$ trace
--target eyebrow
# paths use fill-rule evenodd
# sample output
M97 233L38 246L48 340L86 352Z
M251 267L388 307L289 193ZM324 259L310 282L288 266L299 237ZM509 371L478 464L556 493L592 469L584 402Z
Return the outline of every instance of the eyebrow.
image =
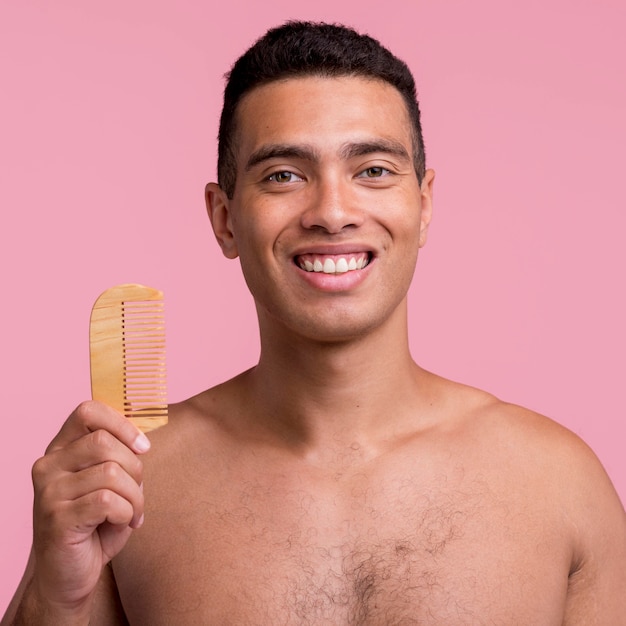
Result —
M345 144L340 151L341 157L347 159L359 156L363 156L374 153L386 153L398 157L409 162L410 158L409 153L404 145L394 140L386 139L377 139L360 142L353 142Z
M248 171L260 163L275 158L295 158L304 160L315 161L319 160L319 153L312 146L306 145L284 144L267 144L262 146L251 154L246 163L245 170Z
M257 165L265 161L276 158L293 158L315 162L320 160L320 152L315 148L307 144L265 144L251 154L246 163L244 170L248 171ZM340 158L346 159L376 153L384 153L396 156L409 162L410 157L406 147L399 142L388 139L371 140L351 142L344 144L339 151Z

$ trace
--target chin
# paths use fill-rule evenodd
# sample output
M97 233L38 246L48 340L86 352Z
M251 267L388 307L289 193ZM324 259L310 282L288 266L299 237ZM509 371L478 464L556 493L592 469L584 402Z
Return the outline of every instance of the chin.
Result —
M378 329L384 327L389 321L390 316L365 316L362 311L360 315L349 314L327 311L325 315L291 320L289 325L291 332L306 339L322 343L339 344L355 341L370 335Z
M257 310L262 333L268 331L275 339L285 332L295 340L299 337L306 340L328 343L344 343L360 339L385 328L391 330L394 326L405 329L406 321L406 295L387 293L384 298L370 299L334 298L316 302L274 301L271 307L264 307L260 301L256 300Z

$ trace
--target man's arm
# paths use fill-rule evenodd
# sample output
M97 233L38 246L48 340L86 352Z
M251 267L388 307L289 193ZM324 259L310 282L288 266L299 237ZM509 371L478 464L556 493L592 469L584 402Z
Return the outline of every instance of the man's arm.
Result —
M580 485L573 491L571 504L574 515L573 522L577 532L577 542L574 566L569 581L564 626L626 626L626 514L615 490L601 464L589 449L581 443L581 463L577 464L575 474L571 478L571 485Z
M125 544L133 529L141 525L143 517L142 464L137 455L148 450L149 442L131 423L114 410L99 403L89 402L81 405L72 413L48 448L45 455L33 465L34 502L33 521L33 547L24 576L2 622L2 626L13 624L70 626L74 624L125 623L115 619L117 609L121 607L109 563Z
M33 550L31 549L25 572L11 601L8 606L0 624L0 626L10 626L14 624L18 624L23 621L19 615L20 605L25 596L29 593L33 574L34 560Z
M89 626L128 626L128 621L124 613L110 563L103 570L94 598L89 617ZM31 594L33 593L32 584L34 569L34 560L32 550L24 575L12 600L8 607L2 620L0 626L18 626L37 623L46 623L46 616L41 614L41 608Z

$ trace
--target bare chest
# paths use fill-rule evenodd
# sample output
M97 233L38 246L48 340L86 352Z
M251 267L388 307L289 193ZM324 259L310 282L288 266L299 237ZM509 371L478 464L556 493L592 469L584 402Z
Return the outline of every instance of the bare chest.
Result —
M194 623L237 624L471 624L508 623L561 624L567 586L567 554L563 545L552 531L514 502L500 501L483 488L464 490L432 484L429 489L417 488L409 477L377 484L357 481L346 490L320 492L301 485L249 481L238 488L224 489L219 497L172 493L148 514L144 528L136 534L115 565L116 577L126 611L131 623L176 624Z

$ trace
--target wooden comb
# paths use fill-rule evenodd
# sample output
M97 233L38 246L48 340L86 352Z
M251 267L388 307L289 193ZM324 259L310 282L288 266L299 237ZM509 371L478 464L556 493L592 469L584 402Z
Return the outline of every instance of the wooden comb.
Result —
M163 292L137 284L125 284L108 289L96 301L91 312L90 329L90 357L92 398L107 404L126 416L144 433L168 423L168 414L166 392L165 349L165 330Z

